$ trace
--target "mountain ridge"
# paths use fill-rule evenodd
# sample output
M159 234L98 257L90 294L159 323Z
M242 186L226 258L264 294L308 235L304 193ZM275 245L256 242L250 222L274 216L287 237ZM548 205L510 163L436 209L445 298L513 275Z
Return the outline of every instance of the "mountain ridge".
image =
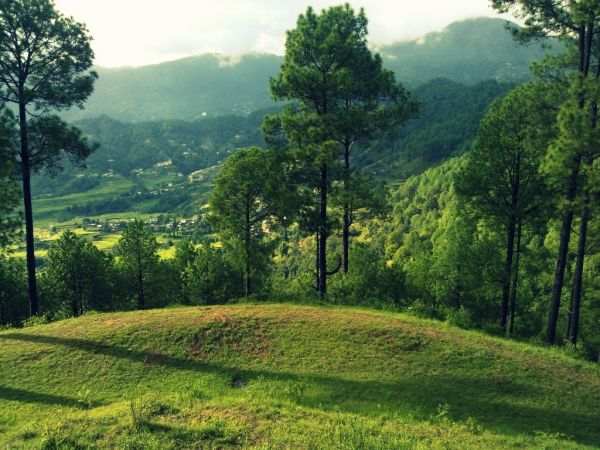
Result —
M64 113L64 117L71 121L103 115L128 122L168 119L192 120L199 117L233 114L244 115L273 105L268 86L268 79L278 73L283 57L266 53L250 53L237 57L209 53L147 66L114 68L97 68L100 77L96 84L96 90L87 103L85 110L72 109ZM528 65L542 56L544 51L541 45L520 46L513 42L510 34L505 28L506 20L489 18L475 18L453 23L441 31L430 33L420 39L400 42L376 48L382 55L385 65L394 71L400 81L413 88L434 78L446 78L465 84L471 84L490 79L502 82L519 82L528 79Z

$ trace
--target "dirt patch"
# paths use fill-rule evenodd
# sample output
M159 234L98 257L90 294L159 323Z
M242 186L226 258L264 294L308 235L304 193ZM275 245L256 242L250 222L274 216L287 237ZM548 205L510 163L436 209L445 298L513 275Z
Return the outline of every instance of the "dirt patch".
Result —
M259 319L250 319L236 320L226 315L213 316L213 321L205 320L200 323L194 339L188 349L188 357L195 359L208 359L219 354L243 354L261 357L266 356L269 345L269 339Z
M147 355L144 360L144 363L148 365L166 365L170 362L170 358L168 355L158 352L148 352Z

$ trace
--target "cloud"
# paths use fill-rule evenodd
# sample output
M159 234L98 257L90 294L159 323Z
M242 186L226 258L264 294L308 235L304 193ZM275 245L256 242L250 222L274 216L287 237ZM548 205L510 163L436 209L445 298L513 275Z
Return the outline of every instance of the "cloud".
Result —
M333 5L343 3L343 0L252 0L222 0L218 1L196 0L104 0L56 0L57 7L65 14L87 24L94 39L93 43L97 64L108 67L127 65L144 65L201 53L221 53L229 55L237 55L251 51L283 53L286 30L293 28L298 15L306 10L309 4L317 11ZM441 29L453 21L470 17L495 15L484 0L380 0L358 0L350 2L356 10L363 6L369 19L370 41L374 44L382 44L418 37L428 32Z

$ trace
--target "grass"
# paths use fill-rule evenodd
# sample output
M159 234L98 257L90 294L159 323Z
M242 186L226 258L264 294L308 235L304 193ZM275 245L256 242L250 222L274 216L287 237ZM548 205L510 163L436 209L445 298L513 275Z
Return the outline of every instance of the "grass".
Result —
M131 181L119 176L115 176L114 178L103 181L101 185L85 192L58 196L47 196L37 197L33 199L33 207L36 214L41 214L52 217L53 213L57 213L68 207L85 203L91 201L108 198L128 192L132 185Z
M502 340L402 315L349 308L281 305L274 304L176 308L138 312L91 315L35 327L0 332L0 448L262 448L375 448L388 449L471 448L600 448L600 367L555 351Z

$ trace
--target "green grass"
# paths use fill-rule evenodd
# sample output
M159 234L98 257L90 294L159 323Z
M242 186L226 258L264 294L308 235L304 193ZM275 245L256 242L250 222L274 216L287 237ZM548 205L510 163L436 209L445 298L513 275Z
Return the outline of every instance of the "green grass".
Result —
M46 196L38 197L33 199L33 206L35 214L42 214L45 216L52 216L52 213L57 213L68 207L85 203L91 201L114 197L123 193L128 192L132 185L131 181L119 176L115 177L102 182L102 184L88 191L81 193L77 193L60 196Z
M401 315L350 308L293 306L272 304L183 308L95 315L0 333L0 448L249 448L387 448L392 449L467 448L600 448L600 367L552 350L520 344Z

